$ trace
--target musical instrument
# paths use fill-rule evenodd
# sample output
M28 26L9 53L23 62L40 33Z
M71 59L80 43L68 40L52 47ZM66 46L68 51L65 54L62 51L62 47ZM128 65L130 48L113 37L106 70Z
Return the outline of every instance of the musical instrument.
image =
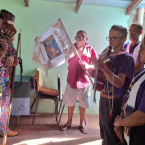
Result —
M99 65L97 62L95 73L95 77L94 88L93 86L94 90L94 98L93 96L95 104L96 102L96 91L97 91L101 92L103 89L105 81L105 77L106 78L103 72L99 69L98 70L98 65ZM111 52L112 48L111 46L108 46L101 54L99 57L99 59L108 65L110 60L109 56Z
M1 38L5 39L6 40L7 40L13 37L16 33L17 32L13 25L7 24L8 23L4 20L0 19L0 30L1 30L0 34Z
M96 68L96 69L95 83L98 83L96 85L96 89L94 90L100 91L98 92L102 91L102 90L104 86L105 78L106 78L104 74L100 69ZM100 60L104 62L102 63L106 63L107 66L109 66L110 59L109 56L111 52L112 48L111 46L108 46L101 54L99 57Z

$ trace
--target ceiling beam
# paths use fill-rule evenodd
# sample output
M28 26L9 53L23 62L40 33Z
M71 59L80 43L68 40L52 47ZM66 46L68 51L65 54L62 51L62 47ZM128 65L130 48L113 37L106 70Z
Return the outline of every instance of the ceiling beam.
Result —
M80 8L83 1L84 0L77 0L76 8L75 9L75 13L77 14Z
M126 15L132 14L131 13L132 11L136 9L135 8L143 1L141 0L133 0L131 4L130 4L126 10Z
M24 0L25 6L25 7L29 7L29 0Z

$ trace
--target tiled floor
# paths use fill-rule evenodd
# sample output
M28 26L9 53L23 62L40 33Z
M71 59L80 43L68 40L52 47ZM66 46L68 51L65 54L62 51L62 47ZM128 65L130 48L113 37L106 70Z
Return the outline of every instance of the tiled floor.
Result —
M18 127L16 124L16 118L12 116L11 117L10 122L10 126L13 130L17 130L19 131L19 135L15 137L8 137L7 140L7 145L101 145L101 141L100 137L98 121L98 116L96 115L86 115L86 119L88 131L88 134L82 134L79 129L79 114L74 114L73 118L73 122L72 126L69 130L65 131L59 131L59 128L66 123L67 118L67 114L63 114L62 119L59 127L56 123L54 114L40 114L36 116L34 125L32 125L32 115L28 116L21 116L20 119L20 124ZM0 140L0 144L1 144L3 139L1 136Z

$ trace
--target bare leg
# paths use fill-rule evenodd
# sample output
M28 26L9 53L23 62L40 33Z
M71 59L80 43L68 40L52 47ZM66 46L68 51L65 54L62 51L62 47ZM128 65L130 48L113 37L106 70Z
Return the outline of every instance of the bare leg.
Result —
M68 110L68 120L66 124L61 128L61 131L65 131L66 130L70 127L71 127L73 115L73 113L75 106L71 106L71 108L69 105Z
M67 125L71 125L72 123L73 113L75 106L70 106L72 107L68 107L68 120L66 124Z
M84 119L85 117L86 108L79 107L80 109L80 128L82 133L87 134L87 130Z
M80 111L80 126L85 127L85 123L84 120L85 116L86 108L79 107Z

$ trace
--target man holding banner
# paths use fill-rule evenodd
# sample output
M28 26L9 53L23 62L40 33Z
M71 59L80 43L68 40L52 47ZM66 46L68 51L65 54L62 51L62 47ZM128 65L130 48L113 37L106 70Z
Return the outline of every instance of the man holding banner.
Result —
M61 128L61 131L64 131L71 127L72 121L73 113L75 106L76 101L80 102L79 103L80 115L80 127L79 125L80 131L84 134L88 134L85 122L85 116L86 108L89 108L91 105L90 85L90 82L89 77L86 72L92 69L94 69L94 65L91 65L91 62L93 57L97 57L97 55L94 49L86 43L88 39L87 37L87 33L84 31L82 30L78 31L75 38L76 42L74 45L78 53L79 54L72 57L68 60L69 65L68 70L67 83L64 95L63 102L67 107L68 105L68 120L66 124Z

